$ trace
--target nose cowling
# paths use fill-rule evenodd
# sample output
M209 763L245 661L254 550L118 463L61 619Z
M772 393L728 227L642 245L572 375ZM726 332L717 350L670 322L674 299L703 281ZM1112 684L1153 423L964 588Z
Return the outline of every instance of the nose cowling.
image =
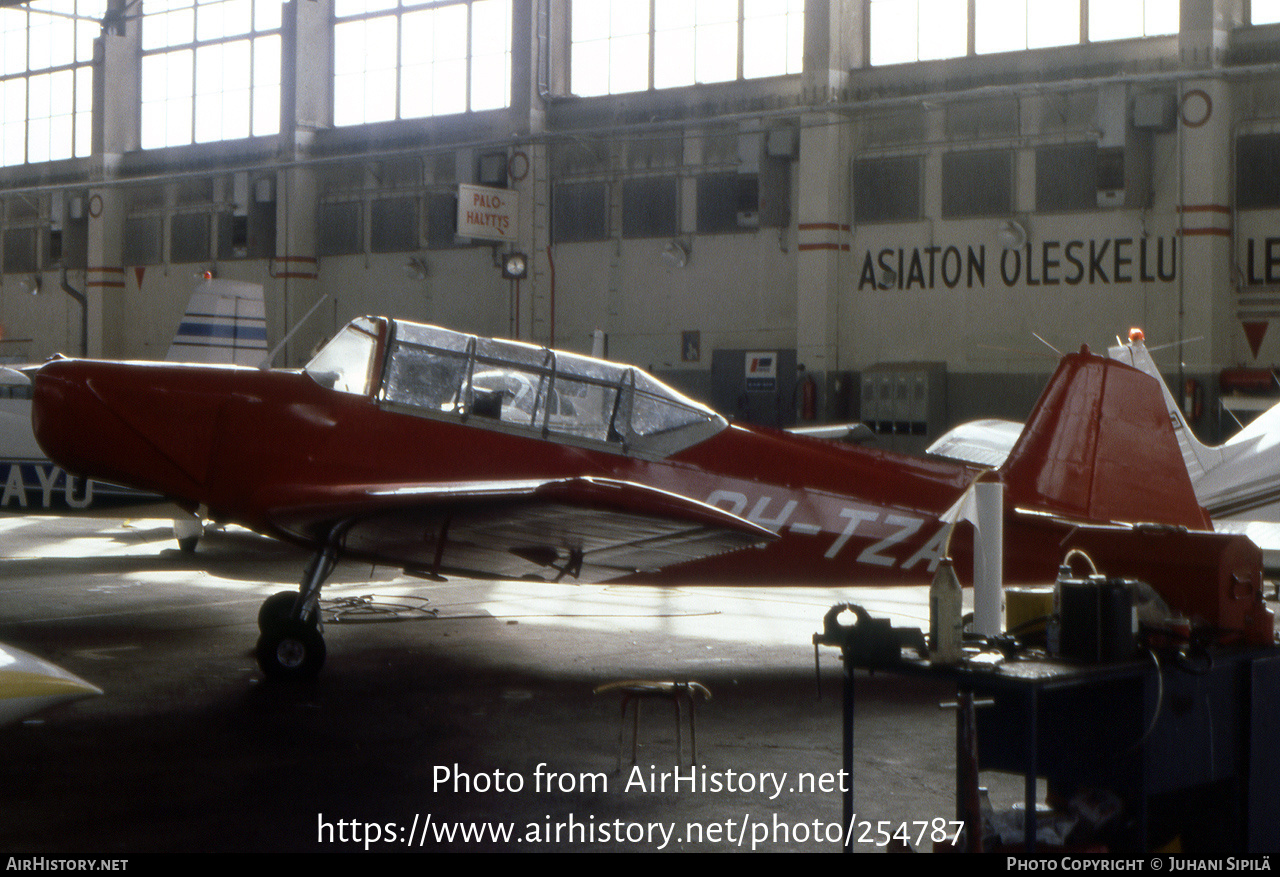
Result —
M179 375L161 364L117 363L65 359L50 361L37 372L34 382L32 417L36 439L50 459L68 471L82 476L156 492L178 499L197 500L206 479L217 406L205 395L184 389Z

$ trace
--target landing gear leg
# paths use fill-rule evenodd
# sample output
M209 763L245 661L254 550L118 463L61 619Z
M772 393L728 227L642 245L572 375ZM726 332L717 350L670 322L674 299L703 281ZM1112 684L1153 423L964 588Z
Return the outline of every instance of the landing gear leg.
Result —
M198 542L204 531L203 519L196 515L180 517L175 517L173 521L173 529L175 538L181 551L186 554L193 553L196 549Z
M313 678L322 667L326 654L319 609L319 591L337 564L336 540L331 539L328 545L313 557L306 570L298 592L279 592L266 600L259 611L260 636L255 650L259 666L269 679L289 680Z

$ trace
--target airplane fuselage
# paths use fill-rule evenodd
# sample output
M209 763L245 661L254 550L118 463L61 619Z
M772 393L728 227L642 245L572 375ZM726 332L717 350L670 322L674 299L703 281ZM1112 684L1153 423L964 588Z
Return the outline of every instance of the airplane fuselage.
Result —
M623 577L631 581L672 583L915 584L928 582L945 548L947 526L939 519L977 476L979 469L732 424L703 441L663 459L645 459L477 425L389 409L372 397L326 390L303 372L220 366L63 360L46 364L36 378L35 432L46 452L69 471L162 494L217 521L237 523L284 540L307 542L273 522L275 511L292 503L302 485L310 496L357 482L393 490L408 484L466 482L480 474L492 481L600 477L647 485L717 507L775 532L778 538L768 545ZM1062 554L1057 546L1067 528L1050 520L1016 515L1010 500L1006 516L1006 581L1051 582ZM435 547L426 539L406 557L354 551L375 561L421 567L429 563ZM969 526L961 524L950 550L964 579L971 573ZM94 423L92 442L82 439L85 423Z
M1004 465L992 474L964 464L922 459L735 424L631 367L563 352L378 318L357 318L300 371L55 359L36 374L32 425L43 450L66 471L160 493L192 512L310 547L315 553L298 592L269 598L260 612L259 662L270 675L310 675L318 669L325 649L315 622L318 591L340 556L355 557L431 576L447 573L666 584L866 585L927 583L942 556L951 556L962 579L971 577L975 552L972 526L943 523L979 477L1004 485L1004 582L1051 583L1068 551L1080 548L1104 573L1146 580L1191 617L1223 615L1205 588L1186 589L1190 580L1231 588L1244 608L1231 626L1268 639L1272 628L1260 598L1260 555L1248 539L1213 534L1195 497L1161 398L1151 377L1084 350L1064 358Z
M491 480L595 476L645 484L716 506L778 533L778 540L767 546L644 576L669 581L741 581L743 576L780 583L925 581L936 566L945 527L937 520L976 476L975 469L736 425L666 459L649 460L386 409L372 398L326 390L303 373L227 367L66 360L49 363L37 376L36 432L43 447L69 470L161 493L189 508L206 507L209 517L290 539L273 525L269 511L296 485L403 484L467 481L480 471ZM80 440L83 423L94 422L94 442Z

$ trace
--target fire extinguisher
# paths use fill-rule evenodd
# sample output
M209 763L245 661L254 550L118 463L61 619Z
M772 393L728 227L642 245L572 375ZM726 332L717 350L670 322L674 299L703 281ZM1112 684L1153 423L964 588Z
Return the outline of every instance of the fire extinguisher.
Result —
M1193 422L1198 421L1202 414L1202 393L1199 381L1187 378L1184 382L1183 395L1183 413L1188 420Z
M806 375L802 382L801 389L801 419L812 422L816 417L816 405L817 389L816 382L811 375Z

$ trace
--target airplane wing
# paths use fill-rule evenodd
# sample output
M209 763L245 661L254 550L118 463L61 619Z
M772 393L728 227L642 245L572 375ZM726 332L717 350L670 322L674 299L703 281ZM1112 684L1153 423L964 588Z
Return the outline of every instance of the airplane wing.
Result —
M0 366L0 386L30 386L31 382L26 373L21 369L5 366Z
M102 690L62 668L14 647L0 643L0 726L13 723L31 714L50 707L82 698L102 694Z
M410 573L433 575L451 572L480 577L513 578L535 575L594 583L758 545L776 538L773 532L716 507L636 483L589 477L522 481L482 481L424 485L355 485L321 488L299 488L297 495L273 504L272 525L310 543L323 543L331 531L339 532L341 550L347 555L398 562Z
M864 422L851 423L833 424L813 426L795 426L786 428L785 431L792 434L835 441L842 441L850 443L861 443L875 440L875 434Z
M927 453L961 461L994 468L1003 464L1023 428L1023 423L997 419L983 419L962 424L947 432L927 448Z
M1214 520L1214 531L1221 533L1229 533L1247 536L1262 551L1264 570L1273 575L1280 570L1280 523L1257 520Z

